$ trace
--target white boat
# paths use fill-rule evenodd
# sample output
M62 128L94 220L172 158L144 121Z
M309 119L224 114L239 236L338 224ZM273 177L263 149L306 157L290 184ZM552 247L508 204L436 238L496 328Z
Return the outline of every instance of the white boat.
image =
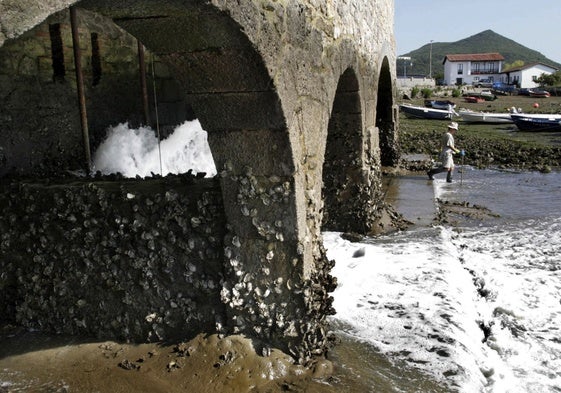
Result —
M448 110L444 110L417 106L406 104L399 105L400 109L406 116L411 118L432 119L439 119L443 120L447 119L451 119L455 115L459 115L452 109Z
M512 112L504 113L482 112L475 111L467 109L462 109L457 112L464 122L475 123L490 123L494 124L507 123L513 123L511 116Z

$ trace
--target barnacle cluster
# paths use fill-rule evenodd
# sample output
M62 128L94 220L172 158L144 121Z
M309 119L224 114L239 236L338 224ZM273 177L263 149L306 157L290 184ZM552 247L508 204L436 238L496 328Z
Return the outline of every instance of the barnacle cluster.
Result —
M185 175L161 179L112 182L104 181L81 181L54 183L14 181L0 192L0 291L5 299L3 315L25 326L51 331L140 341L164 339L204 331L214 331L217 321L222 319L223 310L219 293L224 279L222 271L224 226L223 210L219 187L215 179L197 179Z
M226 281L220 295L230 317L230 328L233 333L259 337L289 352L301 364L308 362L315 355L325 354L329 339L325 326L325 317L333 313L332 302L328 292L333 290L335 281L329 274L332 265L320 251L312 277L304 277L304 256L301 243L295 234L294 193L293 179L288 177L257 175L249 166L237 173L233 169L233 165L226 163L221 173L222 178L235 185L235 199L239 220L246 225L233 227L226 233L224 247Z

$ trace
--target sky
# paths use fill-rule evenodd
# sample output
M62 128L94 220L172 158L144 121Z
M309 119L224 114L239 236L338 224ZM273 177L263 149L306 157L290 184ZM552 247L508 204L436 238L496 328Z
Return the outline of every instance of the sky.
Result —
M468 1L436 0L394 0L395 10L394 30L398 56L419 48L432 40L436 42L455 42L489 29L524 46L539 52L551 60L561 63L561 0L472 0Z

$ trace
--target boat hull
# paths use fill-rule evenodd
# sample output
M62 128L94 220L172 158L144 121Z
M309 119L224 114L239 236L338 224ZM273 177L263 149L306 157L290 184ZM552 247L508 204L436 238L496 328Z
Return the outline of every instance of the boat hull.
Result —
M542 132L561 132L561 115L516 115L512 114L511 117L513 121L519 130L523 131Z
M546 91L542 90L531 90L530 89L529 94L531 97L540 98L545 98L550 97L550 93Z
M455 115L454 111L443 110L431 108L414 106L410 105L400 105L400 111L404 113L407 117L412 118L429 119L450 120Z
M480 103L485 101L483 98L474 96L468 96L464 97L464 100L469 103Z
M475 123L488 123L493 124L514 123L509 113L494 113L486 112L464 111L459 111L458 113L464 122Z

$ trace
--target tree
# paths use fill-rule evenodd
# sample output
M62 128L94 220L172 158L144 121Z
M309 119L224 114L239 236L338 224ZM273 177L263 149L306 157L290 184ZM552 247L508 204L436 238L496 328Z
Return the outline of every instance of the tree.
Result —
M520 60L515 60L514 62L510 63L504 63L503 68L503 70L506 70L514 68L522 67L525 63L524 61Z
M547 74L543 73L538 77L536 78L535 82L539 84L541 86L556 86L560 84L561 82L561 72L557 71L557 72L551 74Z

